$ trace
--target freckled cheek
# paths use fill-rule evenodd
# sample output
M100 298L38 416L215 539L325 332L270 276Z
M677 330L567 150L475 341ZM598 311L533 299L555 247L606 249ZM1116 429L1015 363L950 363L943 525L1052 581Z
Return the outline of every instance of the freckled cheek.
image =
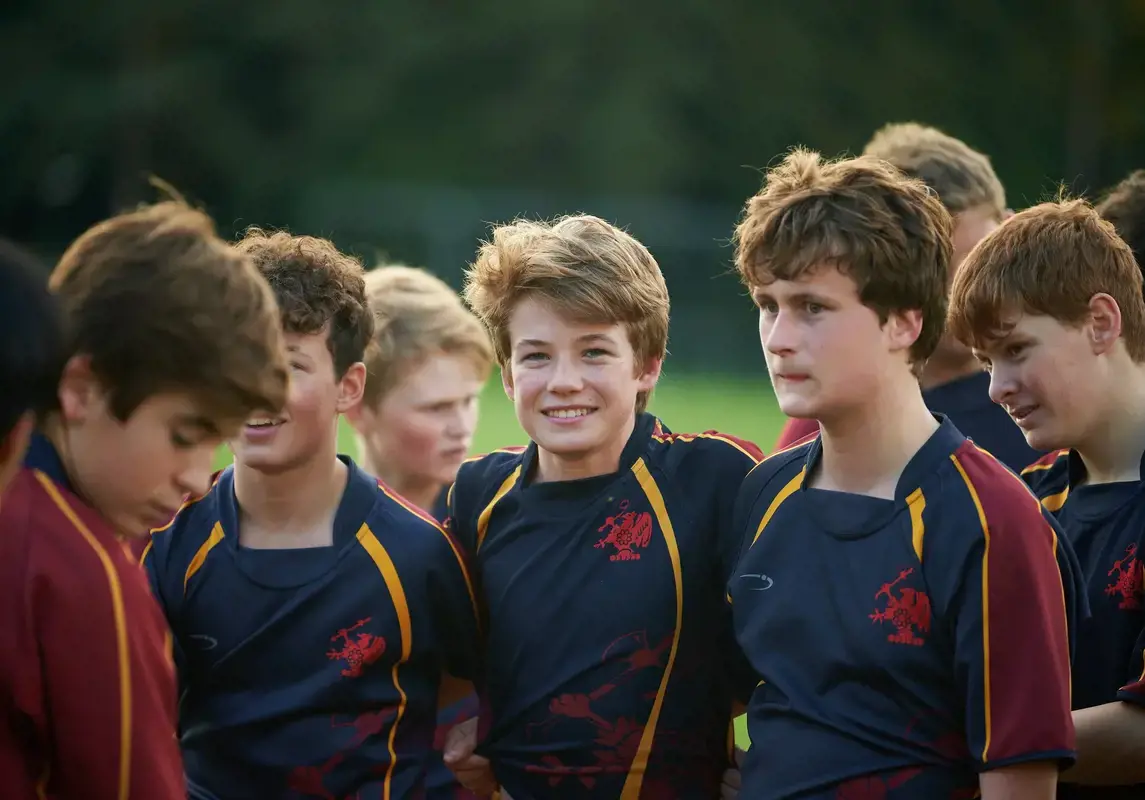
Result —
M543 393L546 385L546 379L539 371L527 370L520 370L514 373L513 392L516 403L525 406L530 406L535 404Z

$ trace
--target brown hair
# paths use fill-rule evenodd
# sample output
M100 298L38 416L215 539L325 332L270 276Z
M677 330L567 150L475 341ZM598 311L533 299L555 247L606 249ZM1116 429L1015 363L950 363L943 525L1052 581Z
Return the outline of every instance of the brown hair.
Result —
M663 358L668 344L669 295L660 268L648 249L629 234L593 215L565 216L550 223L521 220L494 229L491 240L483 244L466 274L465 300L490 331L497 360L504 369L509 360L508 320L514 306L526 296L539 296L570 317L587 323L625 324L638 366L653 358ZM643 412L648 400L647 393L639 393L636 411Z
M1145 168L1131 173L1111 190L1105 198L1097 205L1096 210L1102 217L1112 223L1118 234L1129 246L1133 253L1139 268L1145 269Z
M480 322L463 304L459 296L443 281L425 270L399 265L377 267L366 275L366 292L375 323L374 344L366 353L368 376L362 402L373 407L402 379L406 372L432 354L462 355L472 363L483 380L488 377L494 359L493 350L488 334Z
M890 313L916 309L922 312L922 329L909 354L916 370L931 355L941 338L946 304L946 290L951 254L951 217L932 191L918 180L908 178L883 161L869 157L824 162L818 153L798 148L767 173L762 190L748 200L736 233L736 265L743 282L752 290L779 280L796 280L823 265L831 265L849 274L856 282L860 300L885 322Z
M57 295L67 330L69 355L89 355L92 369L109 393L111 411L125 421L145 399L163 392L185 392L197 400L211 420L233 424L257 410L278 410L286 400L287 379L277 307L272 292L250 262L217 236L212 220L203 213L177 201L167 201L113 217L90 228L65 251L50 278L50 287Z
M1082 199L1043 203L1016 214L972 249L954 276L948 323L953 334L967 345L980 347L1009 333L1009 316L1021 313L1047 315L1066 325L1079 325L1090 315L1089 302L1095 294L1105 292L1117 301L1122 317L1122 336L1130 355L1136 362L1145 361L1145 300L1142 295L1142 277L1129 248L1110 224Z
M352 364L362 361L373 334L373 317L366 302L364 272L360 260L342 253L328 240L309 236L293 236L283 231L268 232L252 226L235 246L237 251L248 256L269 283L278 301L284 331L300 334L327 333L327 345L332 357L336 377L340 379Z
M1006 203L1004 189L988 157L960 140L950 136L935 128L911 122L890 124L877 131L864 149L863 155L884 159L909 176L923 181L934 190L952 215L982 206L990 207L998 221L1004 217Z

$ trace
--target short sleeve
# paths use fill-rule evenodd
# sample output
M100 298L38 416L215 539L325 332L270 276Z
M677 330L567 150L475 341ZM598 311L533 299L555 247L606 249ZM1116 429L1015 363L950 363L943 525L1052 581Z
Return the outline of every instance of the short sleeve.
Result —
M1071 714L1070 642L1076 614L1074 575L1067 559L1058 559L1064 543L1052 519L1041 509L1035 498L1008 475L975 482L961 469L970 498L958 508L942 508L942 513L957 513L958 525L947 525L927 537L923 553L923 567L935 611L953 630L956 683L963 695L967 745L972 756L984 770L1027 761L1054 760L1070 763L1074 756L1074 731Z

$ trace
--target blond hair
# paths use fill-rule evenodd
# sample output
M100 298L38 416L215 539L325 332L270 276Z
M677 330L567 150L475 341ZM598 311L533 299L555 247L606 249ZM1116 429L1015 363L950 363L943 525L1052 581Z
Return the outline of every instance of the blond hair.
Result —
M363 402L374 407L399 383L409 370L435 354L459 355L469 360L483 381L489 376L494 358L492 345L482 324L463 304L458 294L443 281L425 270L401 265L389 265L376 268L365 275L366 295L374 320L374 340L366 355L367 379Z
M1138 362L1145 361L1145 300L1142 296L1142 277L1129 246L1117 235L1114 226L1082 199L1043 203L1018 213L981 241L964 260L953 278L948 325L952 333L966 345L981 347L1008 334L1009 316L1018 313L1047 315L1066 325L1078 325L1088 317L1090 299L1099 292L1112 296L1121 310L1122 335L1131 358Z
M1006 203L1004 189L988 157L965 143L933 127L911 122L889 124L877 131L864 149L863 154L885 160L909 176L923 181L938 193L939 198L952 215L982 206L989 207L997 220L1001 220L1005 212Z
M884 161L869 157L824 162L819 154L799 147L767 173L762 190L747 201L743 217L736 230L736 265L743 282L753 291L777 280L796 280L825 265L832 265L854 278L861 302L876 312L884 323L890 313L916 309L922 312L922 329L909 354L916 371L933 352L941 337L946 306L946 289L952 252L950 215L930 189L920 181L906 177Z
M553 305L558 311L582 323L625 324L638 366L665 356L667 345L670 298L660 268L648 249L629 234L593 215L565 216L551 222L520 220L494 229L491 240L483 244L466 273L465 299L491 333L497 360L505 368L511 351L507 324L514 306L525 297L538 297ZM637 412L644 411L649 396L642 391L637 397Z

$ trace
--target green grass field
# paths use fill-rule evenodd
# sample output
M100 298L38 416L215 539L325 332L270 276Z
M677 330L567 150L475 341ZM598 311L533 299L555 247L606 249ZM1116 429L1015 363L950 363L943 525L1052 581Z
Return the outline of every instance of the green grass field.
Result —
M689 375L667 375L660 381L649 407L673 432L696 432L713 429L753 441L766 451L770 449L783 424L784 418L777 406L766 375L762 372L751 379ZM475 455L505 446L526 444L527 439L518 424L511 405L496 376L485 388L482 397L481 414L473 448ZM344 423L339 432L340 451L355 456L356 446L351 429ZM738 746L746 748L748 741L744 719L736 719L736 738ZM218 468L230 463L230 451L223 447L218 456Z

